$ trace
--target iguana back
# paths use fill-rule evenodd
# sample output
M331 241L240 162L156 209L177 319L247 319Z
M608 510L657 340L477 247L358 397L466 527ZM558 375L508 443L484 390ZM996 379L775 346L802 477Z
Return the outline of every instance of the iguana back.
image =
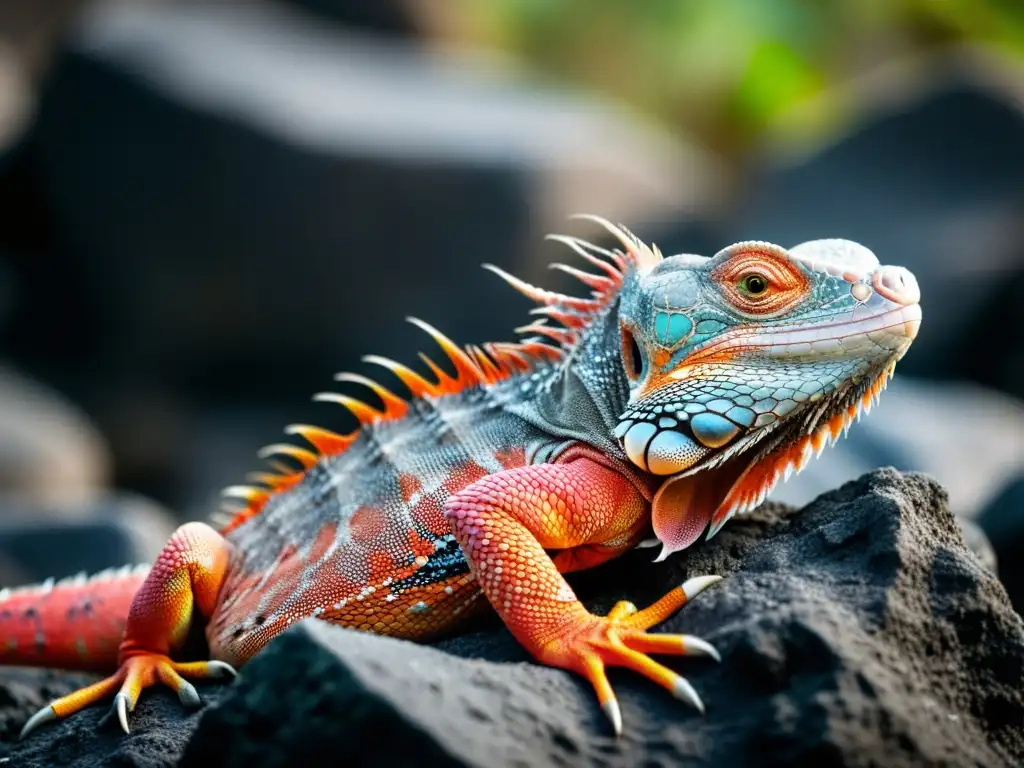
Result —
M492 344L461 349L429 324L412 320L439 343L455 376L425 357L432 380L384 357L367 357L394 373L409 392L405 399L362 376L343 374L338 378L372 390L377 409L349 396L325 393L316 398L346 405L362 423L359 431L345 437L300 424L286 431L304 436L316 453L281 443L264 448L263 456L282 455L300 463L302 470L255 477L264 487L232 487L227 492L248 502L223 529L233 553L220 602L206 630L214 657L236 662L250 657L290 623L309 616L398 637L422 639L452 630L477 604L487 606L443 510L450 497L486 475L553 459L575 441L595 446L633 476L625 457L610 435L628 397L628 386L618 358L614 310L627 262L617 256L602 262L604 275L595 275L562 266L593 289L590 297L582 299L537 289L491 267L563 324L559 329L542 320L520 329L531 336L517 344ZM585 353L593 374L605 377L595 393L578 382L578 373L567 358Z
M218 658L246 659L291 622L310 615L364 629L410 638L424 638L451 627L452 621L478 601L480 593L442 509L451 495L487 474L525 465L528 445L543 445L549 438L538 429L502 408L498 394L479 384L457 394L445 395L431 404L421 399L404 417L369 428L342 453L319 459L293 487L270 497L260 511L226 532L234 554L220 604L206 632Z

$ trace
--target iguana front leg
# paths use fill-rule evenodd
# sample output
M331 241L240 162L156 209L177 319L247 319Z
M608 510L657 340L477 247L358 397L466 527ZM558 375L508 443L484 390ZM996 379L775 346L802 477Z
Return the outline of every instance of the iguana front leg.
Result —
M607 617L594 616L582 605L545 550L588 547L622 540L624 551L647 524L648 501L628 478L580 448L562 462L521 467L486 476L451 497L445 507L454 532L483 591L512 633L540 662L578 672L590 681L617 734L621 732L621 711L605 674L606 666L623 666L642 674L703 711L700 697L683 677L649 658L648 653L719 656L711 644L687 635L648 634L645 630L662 621L720 577L710 576L691 579L642 612L628 603L619 603Z

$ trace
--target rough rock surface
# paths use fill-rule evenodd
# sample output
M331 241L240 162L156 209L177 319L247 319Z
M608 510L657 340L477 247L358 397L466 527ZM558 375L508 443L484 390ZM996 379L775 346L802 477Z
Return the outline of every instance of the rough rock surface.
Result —
M881 469L823 496L799 512L771 504L729 526L710 543L655 566L648 551L636 552L573 582L590 607L602 612L620 598L645 604L688 576L717 572L727 577L662 626L664 630L697 634L718 645L724 663L689 658L667 662L688 676L709 707L704 718L637 676L620 670L610 676L622 703L626 734L612 739L587 685L570 674L532 664L509 634L494 622L429 648L309 622L288 632L245 668L242 680L231 687L204 687L205 710L186 715L168 692L147 693L133 717L134 732L126 738L111 724L98 728L98 708L35 734L23 745L10 745L19 723L47 697L71 687L73 680L48 673L7 672L0 693L0 733L11 765L223 765L227 766L346 765L886 765L1020 765L1024 760L1024 626L997 580L965 547L943 491L926 476Z

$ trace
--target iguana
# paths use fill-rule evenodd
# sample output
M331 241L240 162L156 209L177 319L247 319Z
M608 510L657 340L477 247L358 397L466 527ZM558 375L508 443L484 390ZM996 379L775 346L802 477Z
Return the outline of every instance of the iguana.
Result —
M703 712L700 696L684 678L647 654L719 656L714 647L697 637L646 632L719 578L695 576L644 610L620 601L607 616L592 615L579 601L562 574L596 566L656 537L661 559L717 532L733 515L755 508L778 481L801 468L871 406L917 333L922 316L916 279L905 268L881 265L869 249L847 240L818 240L787 249L765 242L737 242L710 258L689 254L666 257L621 226L590 216L620 243L611 251L573 237L555 236L596 271L555 264L591 289L585 299L541 289L485 264L538 305L521 341L461 348L425 322L412 320L437 342L448 358L448 370L422 355L429 377L381 356L364 358L389 370L409 393L403 398L361 374L340 374L337 379L365 387L374 405L346 394L320 394L315 399L343 404L362 425L347 435L301 424L285 429L311 445L272 444L261 451L275 470L252 475L253 484L225 489L242 504L219 530L195 521L178 528L151 568L135 567L0 593L0 663L117 671L105 679L52 702L29 719L21 734L109 697L123 730L143 688L160 683L174 689L186 706L200 701L190 679L228 676L291 624L308 617L402 638L426 640L449 631L488 601L517 640L541 663L574 671L589 680L616 734L622 732L621 712L604 670L613 665L637 671ZM204 629L210 661L176 661L190 630Z

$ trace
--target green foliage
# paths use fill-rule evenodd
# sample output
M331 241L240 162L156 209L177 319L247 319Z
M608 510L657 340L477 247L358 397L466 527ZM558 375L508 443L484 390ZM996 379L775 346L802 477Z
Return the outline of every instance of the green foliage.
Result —
M461 0L460 10L472 41L505 49L551 76L617 97L682 132L693 134L722 151L741 150L767 133L812 135L843 119L848 107L833 95L836 87L885 63L961 42L979 44L999 53L1024 58L1024 3L1020 0Z

